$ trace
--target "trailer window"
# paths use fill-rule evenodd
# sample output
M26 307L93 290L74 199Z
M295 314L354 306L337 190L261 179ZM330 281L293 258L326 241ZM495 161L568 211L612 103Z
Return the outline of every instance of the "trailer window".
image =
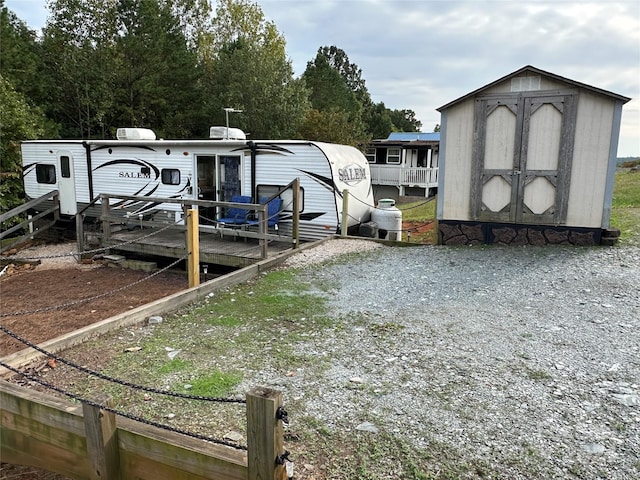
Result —
M61 176L64 178L70 178L71 174L70 173L70 158L67 156L61 156L60 158L61 170Z
M387 163L390 164L399 164L400 162L400 148L389 148L387 151Z
M268 198L276 194L284 188L284 186L272 185L258 185L257 188L258 199ZM280 197L282 200L282 206L280 210L292 212L293 210L293 193L291 187L281 193ZM299 207L301 213L304 209L304 190L301 186L300 190Z
M161 174L163 184L174 185L180 185L180 171L177 169L162 169Z
M56 182L55 165L40 164L36 164L36 177L37 183L48 184L55 184Z

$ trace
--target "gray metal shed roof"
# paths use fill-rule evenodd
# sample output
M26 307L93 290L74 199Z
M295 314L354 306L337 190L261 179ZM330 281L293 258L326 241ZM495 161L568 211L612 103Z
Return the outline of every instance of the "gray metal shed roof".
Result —
M511 73L465 95L442 106L435 110L442 111L456 104L476 95L481 92L510 78L528 72L547 77L581 88L585 89L598 94L611 97L620 100L625 104L632 99L606 90L595 87L573 80L542 70L530 65L527 65Z

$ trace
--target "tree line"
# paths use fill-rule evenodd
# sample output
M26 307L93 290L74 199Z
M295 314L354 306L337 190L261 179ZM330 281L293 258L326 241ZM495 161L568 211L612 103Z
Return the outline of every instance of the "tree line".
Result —
M5 211L21 200L19 142L25 139L52 138L113 139L118 127L129 126L152 128L160 138L207 138L209 125L225 125L225 108L230 107L243 111L233 114L233 125L245 131L254 139L295 138L363 146L372 138L385 138L393 131L419 131L421 124L411 109L392 110L372 101L360 68L349 60L346 52L335 46L321 46L300 77L296 78L286 52L286 41L273 22L266 20L259 4L248 0L165 0L48 0L49 16L40 36L0 1L0 153L2 172L0 188L0 211Z

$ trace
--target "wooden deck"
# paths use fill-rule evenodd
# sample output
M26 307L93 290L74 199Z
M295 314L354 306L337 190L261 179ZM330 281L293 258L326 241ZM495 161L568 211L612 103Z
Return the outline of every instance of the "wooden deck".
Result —
M262 247L257 239L253 238L241 237L241 232L237 232L237 237L231 230L230 235L222 235L218 232L205 233L201 232L199 236L200 263L215 264L241 268L262 260ZM148 229L125 231L113 232L108 240L102 240L102 246L114 246L113 250L121 252L130 252L142 255L157 256L178 259L186 254L186 232L174 229L164 230L155 235L147 236L152 230ZM268 243L268 257L274 256L292 247L291 238L283 236L281 241L273 240ZM137 242L133 240L146 236Z

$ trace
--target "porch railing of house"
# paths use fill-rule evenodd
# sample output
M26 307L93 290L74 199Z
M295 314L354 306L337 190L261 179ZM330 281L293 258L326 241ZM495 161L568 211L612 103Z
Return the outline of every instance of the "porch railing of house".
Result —
M428 188L433 187L437 187L438 182L437 178L438 174L438 168L414 167L410 167L390 165L370 165L371 179L372 184L376 185L415 186Z

